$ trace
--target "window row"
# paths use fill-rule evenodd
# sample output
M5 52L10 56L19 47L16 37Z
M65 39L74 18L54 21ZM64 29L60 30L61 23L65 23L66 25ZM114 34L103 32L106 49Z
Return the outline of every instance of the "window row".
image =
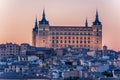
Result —
M90 45L72 45L72 47L85 48L90 48ZM52 47L60 47L58 48L63 47L68 47L68 45L52 45Z
M52 32L52 35L93 35L90 33L84 33L72 32Z
M52 40L52 43L85 43L86 45L86 43L90 44L90 41L74 41L68 40L70 41L64 40L65 41L61 40L60 41L58 40Z
M56 36L58 37L52 37L52 39L90 39L90 37L60 37Z

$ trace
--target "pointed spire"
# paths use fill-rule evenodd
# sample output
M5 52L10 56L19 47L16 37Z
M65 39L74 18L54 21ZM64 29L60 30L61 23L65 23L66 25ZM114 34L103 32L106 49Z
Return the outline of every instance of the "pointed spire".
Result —
M86 17L85 27L88 27L88 22Z
M38 22L40 23L38 24L45 24L49 25L49 21L46 20L45 9L43 9L42 20Z
M99 21L98 9L97 11L96 9L96 17L95 21Z
M35 27L34 25L33 31L36 31L34 32L38 31L38 26L37 22L37 18L36 16L35 23Z
M45 9L43 9L43 18L45 18Z
M35 28L37 25L37 16L35 22Z
M98 10L96 10L96 14L95 21L94 20L93 25L101 25L101 22L99 20Z

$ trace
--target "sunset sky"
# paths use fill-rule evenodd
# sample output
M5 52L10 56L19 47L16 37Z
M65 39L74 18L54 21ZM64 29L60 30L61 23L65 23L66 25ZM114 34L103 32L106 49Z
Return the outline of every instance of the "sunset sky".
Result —
M92 25L92 23L95 19L95 12L97 8L98 10L100 19L102 23L103 27L103 45L107 45L109 49L111 49L120 50L120 0L0 0L0 43L4 43L9 42L17 43L19 44L24 42L26 43L30 43L31 45L32 39L32 29L34 26L35 19L36 15L39 21L40 20L42 16L42 12L45 7L45 11L47 19L50 23L50 25L69 25L73 26L73 25L77 26L81 26L84 25L86 17L88 18L89 25Z

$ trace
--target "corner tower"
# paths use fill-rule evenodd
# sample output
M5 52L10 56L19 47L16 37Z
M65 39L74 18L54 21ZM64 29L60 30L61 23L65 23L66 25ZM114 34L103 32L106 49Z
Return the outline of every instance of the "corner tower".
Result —
M39 22L38 27L38 34L36 42L36 47L49 47L49 21L47 21L45 13L45 10L43 10L42 18Z
M102 48L102 25L99 19L98 10L96 10L96 14L95 21L94 21L92 26L93 28L93 49L96 50L101 50Z
M36 46L36 42L38 33L38 26L37 19L36 17L35 24L35 25L32 31L32 45L35 46Z

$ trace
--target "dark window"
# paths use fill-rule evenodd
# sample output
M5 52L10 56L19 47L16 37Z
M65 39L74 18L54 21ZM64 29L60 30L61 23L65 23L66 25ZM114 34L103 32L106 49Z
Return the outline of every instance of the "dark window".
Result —
M67 35L66 31L64 34L65 35Z
M63 35L62 31L60 34L61 35Z
M78 37L75 38L78 39Z
M55 35L54 31L53 33L52 31L52 35Z
M79 35L78 31L76 34L77 35Z
M67 43L66 39L65 42L66 43Z
M71 37L68 38L71 39Z
M54 37L51 38L54 39Z
M90 43L90 41L87 42Z
M59 35L58 31L57 33L56 31L56 35Z
M56 37L57 40L59 37Z
M69 35L71 35L70 31L68 34Z
M98 41L97 42L98 44Z
M79 42L82 43L82 41Z
M42 41L45 42L45 40Z
M75 43L75 41L72 42Z
M70 43L71 43L70 39L69 42Z
M60 42L63 43L62 39Z
M64 38L67 39L67 37Z
M54 40L52 40L52 43L54 43Z
M96 36L99 36L99 33L97 33Z
M56 40L56 43L58 43L58 40Z
M73 32L72 35L75 35Z
M90 35L90 33L87 34Z
M75 42L78 43L78 41Z

